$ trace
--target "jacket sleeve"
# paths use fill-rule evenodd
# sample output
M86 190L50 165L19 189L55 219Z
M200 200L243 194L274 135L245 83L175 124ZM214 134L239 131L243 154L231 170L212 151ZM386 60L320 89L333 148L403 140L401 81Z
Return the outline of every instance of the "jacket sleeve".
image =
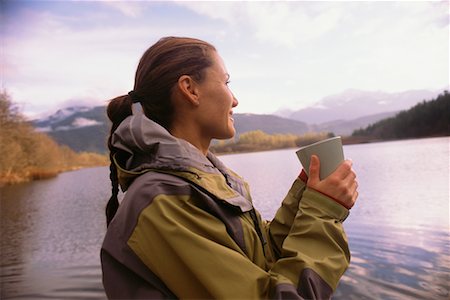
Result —
M305 182L299 177L294 182L276 213L272 221L266 224L266 229L269 239L269 243L275 259L280 258L282 245L285 239L288 235L290 231L299 207L299 202L306 187Z
M335 287L348 262L345 239L334 216L339 211L330 200L312 191L305 191L299 210L295 217L290 233L285 239L281 251L281 258L275 262L270 270L266 270L253 263L227 233L223 222L198 207L195 199L189 195L159 195L141 212L134 230L128 241L129 246L145 265L155 273L178 298L258 299L265 298L292 299L303 299L302 294L309 298L307 293L302 292L303 286L313 289L310 294L323 295L315 289L322 289L323 283L330 290ZM326 202L325 208L321 203ZM311 282L304 284L304 280Z
M298 208L289 231L282 243L278 259L271 269L272 272L284 274L291 282L300 296L309 299L329 299L336 288L341 277L349 265L350 259L350 254L346 235L343 228L342 223L348 215L348 210L326 196L316 191L305 188L297 179L288 195L298 195L299 187L302 192ZM290 290L291 286L287 285L283 289Z

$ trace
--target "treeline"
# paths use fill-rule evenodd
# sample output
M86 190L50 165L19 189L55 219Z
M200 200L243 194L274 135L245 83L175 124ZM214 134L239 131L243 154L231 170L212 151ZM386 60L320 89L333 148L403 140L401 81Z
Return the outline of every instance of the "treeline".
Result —
M449 136L450 120L450 95L447 90L435 99L421 102L410 109L399 113L393 117L385 119L368 126L368 127L354 131L352 137L366 137L386 140L412 138L417 138L435 136Z
M104 155L93 153L77 153L66 146L60 146L46 134L37 132L28 123L17 107L12 102L8 94L4 91L0 93L0 147L1 151L0 160L0 184L13 183L56 176L60 172L77 169L84 167L106 165L109 159Z
M234 140L225 140L217 141L210 147L211 151L217 154L262 151L298 147L305 145L330 137L335 135L331 133L308 133L300 136L291 134L268 134L260 130L257 130L244 133Z

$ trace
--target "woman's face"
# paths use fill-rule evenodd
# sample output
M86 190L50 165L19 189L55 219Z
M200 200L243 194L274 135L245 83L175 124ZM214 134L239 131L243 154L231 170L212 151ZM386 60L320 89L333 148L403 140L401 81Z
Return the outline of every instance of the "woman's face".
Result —
M202 135L206 138L214 139L227 139L233 137L235 134L234 121L232 117L233 112L232 109L238 105L238 102L229 88L228 85L230 77L220 56L215 51L212 54L213 65L205 70L205 78L199 85L199 98L198 123L202 131Z

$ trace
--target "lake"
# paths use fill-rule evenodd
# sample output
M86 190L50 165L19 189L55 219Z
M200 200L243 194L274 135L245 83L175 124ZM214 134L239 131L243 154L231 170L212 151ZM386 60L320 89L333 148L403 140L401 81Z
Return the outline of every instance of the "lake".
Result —
M360 196L349 217L344 224L349 240L352 257L351 265L342 279L333 299L449 299L450 283L449 171L449 150L450 138L446 137L343 146L345 157L353 160L358 179ZM102 288L99 252L105 230L104 207L110 194L108 168L102 167L63 173L56 178L0 188L1 256L0 267L1 299L104 299L105 295ZM295 148L273 151L220 156L222 161L250 182L254 204L266 219L272 218L286 192L302 168L295 155Z

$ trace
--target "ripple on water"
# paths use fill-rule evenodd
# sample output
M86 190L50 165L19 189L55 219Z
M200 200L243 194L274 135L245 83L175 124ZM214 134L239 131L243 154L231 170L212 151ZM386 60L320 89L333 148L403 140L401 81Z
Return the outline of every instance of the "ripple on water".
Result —
M22 265L12 265L2 267L2 284L1 299L106 299L101 280L101 270L99 265L83 265L59 267L57 263L53 264L43 263L44 264Z
M354 160L360 186L360 199L344 226L348 234L352 258L351 265L342 279L333 299L449 299L450 257L448 214L448 173L442 166L448 165L448 143L450 139L446 138L345 146L345 154ZM110 195L109 168L91 168L62 174L56 178L7 187L0 190L2 196L0 208L0 259L1 299L105 299L101 281L99 253L105 230L104 208ZM268 220L273 216L292 181L298 173L300 166L293 150L282 150L222 157L226 164L249 181L256 206ZM414 174L421 174L419 185ZM379 225L387 223L390 227L383 227ZM370 220L378 223L369 225Z
M430 230L424 233L431 239L427 242L418 246L414 231L402 230L371 225L363 226L359 224L356 230L349 229L348 234L352 252L351 264L341 281L333 299L448 299L449 295L450 273L448 233L444 231ZM369 233L377 236L376 240L371 240L368 236Z

